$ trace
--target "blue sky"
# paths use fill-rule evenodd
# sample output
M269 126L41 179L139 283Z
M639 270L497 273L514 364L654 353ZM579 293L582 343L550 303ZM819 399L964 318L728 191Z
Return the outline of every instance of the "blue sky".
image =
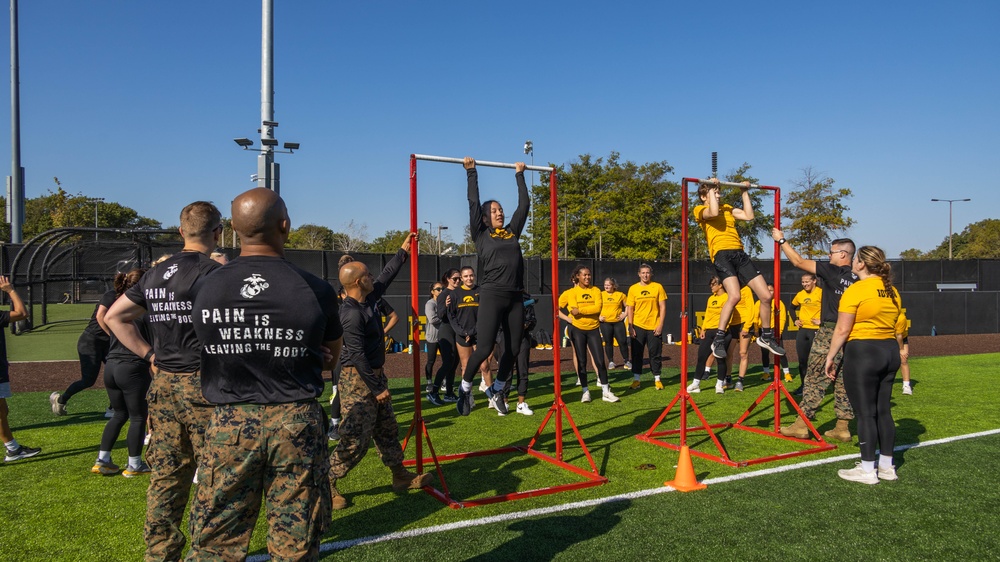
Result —
M275 116L278 140L301 142L300 152L280 156L283 194L295 224L318 223L342 231L350 220L366 225L368 238L409 225L408 155L412 152L505 161L521 160L524 140L534 141L536 164L570 162L583 152L606 157L612 150L635 162L667 160L680 177L708 174L710 151L718 151L723 172L749 161L760 181L788 189L808 165L855 192L848 204L857 223L848 233L859 243L881 245L891 257L908 248L931 249L947 237L948 206L929 199L972 197L973 202L954 204L954 229L997 215L1000 101L1000 2L828 2L335 2L275 1ZM47 192L57 175L67 190L117 201L170 225L184 204L205 197L228 213L229 200L251 186L257 158L234 145L233 137L260 138L260 1L91 2L34 0L20 3L22 148L29 198ZM420 168L419 220L448 226L458 238L467 218L463 173L457 165L423 163ZM516 192L510 170L482 171L483 195L513 206ZM10 153L9 135L1 135L0 152ZM9 111L4 111L0 127L9 131Z

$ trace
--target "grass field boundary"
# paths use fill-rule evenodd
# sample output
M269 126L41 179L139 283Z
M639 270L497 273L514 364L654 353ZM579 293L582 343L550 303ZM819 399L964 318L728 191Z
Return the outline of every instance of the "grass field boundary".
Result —
M667 486L655 488L600 498L469 520L347 540L325 543L320 546L320 553L328 553L358 546L414 537L472 527L487 524L508 522L531 517L542 516L574 509L585 508L677 491ZM787 472L859 458L861 453L853 453L828 458L818 459L777 467L762 469L719 477L706 479L702 482L709 485L714 485ZM927 447L1000 434L1000 428L996 429L896 446L893 452L900 452L915 448ZM263 562L271 560L269 554L258 554L247 557L247 562Z

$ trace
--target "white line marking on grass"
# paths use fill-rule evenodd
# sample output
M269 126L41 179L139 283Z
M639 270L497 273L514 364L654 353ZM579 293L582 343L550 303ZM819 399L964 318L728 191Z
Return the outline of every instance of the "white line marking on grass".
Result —
M323 543L320 548L321 554L346 549L351 547L413 537L489 524L547 515L568 510L584 508L677 491L670 487L665 486L655 488L600 498L470 520L451 523L348 540ZM710 485L719 484L840 462L861 457L859 452L845 455L814 460L783 466L751 471L715 478L707 479L701 482ZM980 432L897 446L893 448L895 452L1000 434L1000 428ZM247 562L264 562L270 560L270 556L265 553L247 557Z

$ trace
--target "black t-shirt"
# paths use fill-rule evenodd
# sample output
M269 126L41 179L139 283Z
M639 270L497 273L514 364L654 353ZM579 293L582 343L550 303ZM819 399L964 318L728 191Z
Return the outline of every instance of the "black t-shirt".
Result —
M200 366L200 346L192 325L191 309L194 293L193 287L198 280L222 266L200 252L183 251L172 256L149 271L132 287L124 293L127 298L147 311L145 318L150 330L157 368L169 372L188 373L198 371Z
M10 311L0 311L0 383L5 383L9 382L9 364L7 358L6 340L4 332L10 323Z
M99 302L95 307L90 320L86 326L84 331L92 335L95 339L107 342L109 341L109 336L101 327L97 320L97 313L100 307L103 306L108 309L113 305L118 295L113 289L103 294Z
M836 266L827 262L816 261L816 274L819 281L819 285L823 292L821 301L821 322L837 322L840 298L844 290L858 280L858 277L854 274L850 265Z
M276 404L314 399L323 392L323 355L320 349L324 342L337 340L342 334L335 291L328 283L281 258L261 256L240 256L196 285L193 315L194 327L201 345L201 372L202 392L209 402L217 404L241 403Z
M506 227L499 229L494 229L486 225L483 220L478 183L477 169L469 169L467 173L468 200L470 207L470 230L479 259L479 280L483 291L515 291L520 293L524 288L524 262L519 239L525 225L529 208L529 198L523 172L515 175L518 188L518 205Z
M116 336L112 333L110 337L110 345L107 357L107 362L130 363L144 364L148 366L149 362L137 356L120 342ZM143 338L149 341L153 340L148 327L143 318L134 322Z
M479 305L479 287L467 288L462 284L451 292L451 303L448 309L449 322L458 337L464 338L477 335L477 324Z

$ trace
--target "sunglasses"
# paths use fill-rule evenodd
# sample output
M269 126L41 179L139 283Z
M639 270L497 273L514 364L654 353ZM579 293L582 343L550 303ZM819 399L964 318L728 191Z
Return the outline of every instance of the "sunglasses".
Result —
M436 287L432 289L432 292L439 292L443 290L441 287Z
M450 278L451 281L453 281L457 282L461 280L461 277L457 276L455 277Z

